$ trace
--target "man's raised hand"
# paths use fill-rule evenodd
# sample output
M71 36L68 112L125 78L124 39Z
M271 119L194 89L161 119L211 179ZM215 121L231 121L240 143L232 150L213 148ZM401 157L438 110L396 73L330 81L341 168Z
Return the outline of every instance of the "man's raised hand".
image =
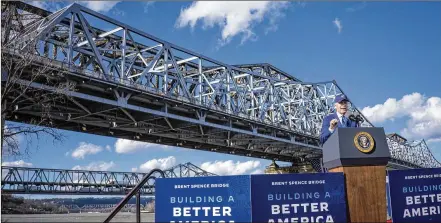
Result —
M336 125L337 127L338 121L337 119L336 119L332 119L330 122L330 129L335 129Z

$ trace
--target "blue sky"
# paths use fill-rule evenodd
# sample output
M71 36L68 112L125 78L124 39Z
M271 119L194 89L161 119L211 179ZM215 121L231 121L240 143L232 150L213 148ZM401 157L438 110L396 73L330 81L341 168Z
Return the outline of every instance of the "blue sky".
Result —
M301 3L295 2L261 3L243 2L236 5L229 5L212 2L194 3L188 2L91 2L83 4L111 17L158 37L207 56L229 64L259 63L263 62L270 63L304 81L313 82L335 80L351 99L376 126L384 126L387 132L397 132L411 139L425 138L440 161L441 158L441 2L313 2ZM65 168L100 169L126 171L147 169L154 166L164 167L185 162L191 162L222 174L260 173L270 161L192 150L126 142L116 143L118 139L66 131L67 140L62 144L55 145L44 139L33 145L32 156L20 158L3 157L3 163L17 161L17 165L51 168ZM52 10L67 3L33 3ZM129 153L117 152L117 146L127 146L135 151ZM225 15L237 15L222 26L213 21L225 21ZM194 27L188 25L198 19ZM204 14L200 8L207 8ZM257 13L251 15L250 10Z

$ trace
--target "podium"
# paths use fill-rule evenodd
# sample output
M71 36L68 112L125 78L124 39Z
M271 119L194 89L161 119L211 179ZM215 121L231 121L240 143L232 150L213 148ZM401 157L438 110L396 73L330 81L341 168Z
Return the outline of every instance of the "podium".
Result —
M385 133L383 128L337 128L334 132L323 145L323 162L324 166L330 172L343 172L345 176L346 189L348 209L348 218L349 222L386 222L387 218L386 183L386 166L390 158L390 152L387 143Z

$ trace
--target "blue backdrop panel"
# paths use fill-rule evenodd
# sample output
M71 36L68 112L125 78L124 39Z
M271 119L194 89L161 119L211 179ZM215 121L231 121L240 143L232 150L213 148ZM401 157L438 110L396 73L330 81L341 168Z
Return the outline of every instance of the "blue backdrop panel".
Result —
M222 221L227 222L231 221L238 222L251 222L250 176L214 176L210 177L172 178L165 178L157 179L156 184L155 213L155 222L201 221L216 222Z
M441 168L435 168L431 169L422 169L400 170L388 171L389 178L390 194L391 199L392 215L393 222L441 222Z
M251 178L252 192L252 216L253 222L346 222L346 205L344 179L343 173L327 173L323 174L291 174L269 175L254 175Z

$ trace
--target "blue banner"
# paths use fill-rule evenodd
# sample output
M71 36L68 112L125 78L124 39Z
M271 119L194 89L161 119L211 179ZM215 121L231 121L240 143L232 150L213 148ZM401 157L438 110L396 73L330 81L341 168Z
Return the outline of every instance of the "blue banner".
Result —
M390 193L392 212L392 218L393 222L441 222L441 168L436 168L432 169L422 169L400 170L388 171L389 178Z
M236 222L251 222L250 176L212 176L210 177L169 178L161 178L156 180L155 211L155 222L169 222L173 223L186 222L208 222L212 223L217 222L223 222L227 223Z
M344 177L343 173L330 173L318 174L288 174L266 175L254 175L251 177L252 195L252 216L253 222L343 222L347 221Z

